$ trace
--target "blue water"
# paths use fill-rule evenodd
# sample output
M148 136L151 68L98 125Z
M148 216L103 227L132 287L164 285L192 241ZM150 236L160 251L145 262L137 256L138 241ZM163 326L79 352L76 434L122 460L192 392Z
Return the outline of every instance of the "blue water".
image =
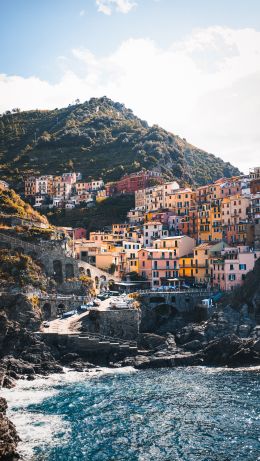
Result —
M53 416L61 416L63 424L57 429L56 438L61 441L54 446L50 443L34 448L35 459L46 461L73 461L77 460L96 461L255 461L260 459L260 373L254 372L216 370L201 367L140 371L134 373L109 375L56 386L57 393L37 404L28 405L26 412L44 414L51 421Z

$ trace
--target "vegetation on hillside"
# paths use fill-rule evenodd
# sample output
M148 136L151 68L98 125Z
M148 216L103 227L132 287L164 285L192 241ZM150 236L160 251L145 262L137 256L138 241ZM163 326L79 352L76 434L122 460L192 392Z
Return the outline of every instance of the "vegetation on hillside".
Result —
M12 215L14 217L18 217L22 219L27 219L33 221L44 223L46 224L48 222L45 216L41 215L31 207L31 205L23 201L18 194L11 189L6 190L0 190L0 214L8 215Z
M43 273L41 266L34 260L29 256L10 249L0 249L0 285L6 289L8 287L21 288L30 285L37 288L44 289L47 284L47 280Z
M57 226L86 227L87 232L104 229L106 226L110 226L114 223L124 222L126 219L127 212L134 207L134 195L120 195L122 196L113 197L96 204L92 208L87 208L61 209L57 209L54 211L48 212L47 216L49 221Z
M60 174L66 171L81 171L86 179L102 177L105 181L111 181L119 179L126 173L135 172L142 168L160 170L167 179L176 178L183 183L204 184L222 176L230 176L239 173L238 169L216 157L194 147L181 138L170 133L156 125L149 127L147 123L135 116L130 109L126 109L124 105L102 96L102 98L93 98L82 104L73 105L66 108L42 111L38 110L24 112L6 113L0 118L0 156L1 178L10 182L18 190L22 190L22 180L24 175L35 174Z

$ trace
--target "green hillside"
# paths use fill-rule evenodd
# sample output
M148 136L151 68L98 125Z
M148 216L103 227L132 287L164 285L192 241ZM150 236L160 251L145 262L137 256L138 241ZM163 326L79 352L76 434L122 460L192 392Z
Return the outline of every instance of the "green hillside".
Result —
M167 179L175 178L184 183L197 184L201 185L223 176L230 176L239 174L239 170L228 163L189 144L184 140L157 126L149 127L147 123L136 117L130 109L126 109L124 105L105 98L93 98L82 104L71 105L66 108L44 111L37 110L24 112L7 112L0 117L0 165L1 179L8 180L15 189L21 192L23 176L30 174L59 174L65 171L79 171L83 173L85 179L102 177L105 181L118 180L123 174L137 171L143 168L160 170Z

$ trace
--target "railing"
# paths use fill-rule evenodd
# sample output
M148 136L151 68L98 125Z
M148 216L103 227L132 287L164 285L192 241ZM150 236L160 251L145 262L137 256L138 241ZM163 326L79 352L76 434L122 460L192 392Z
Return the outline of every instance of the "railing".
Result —
M173 294L175 293L188 295L188 294L192 293L203 294L207 294L207 295L216 293L218 290L213 288L207 289L197 289L193 288L184 290L176 288L177 289L162 290L158 289L154 290L149 289L145 290L141 290L134 293L139 294L169 294L167 293Z

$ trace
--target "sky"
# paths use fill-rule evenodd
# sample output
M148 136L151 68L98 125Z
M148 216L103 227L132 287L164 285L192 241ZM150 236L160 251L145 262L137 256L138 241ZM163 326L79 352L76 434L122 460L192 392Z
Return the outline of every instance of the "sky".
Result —
M260 0L0 0L0 112L18 107L22 110L62 108L79 98L82 103L92 97L106 96L131 108L137 116L183 137L189 142L230 162L247 174L249 168L260 165Z

